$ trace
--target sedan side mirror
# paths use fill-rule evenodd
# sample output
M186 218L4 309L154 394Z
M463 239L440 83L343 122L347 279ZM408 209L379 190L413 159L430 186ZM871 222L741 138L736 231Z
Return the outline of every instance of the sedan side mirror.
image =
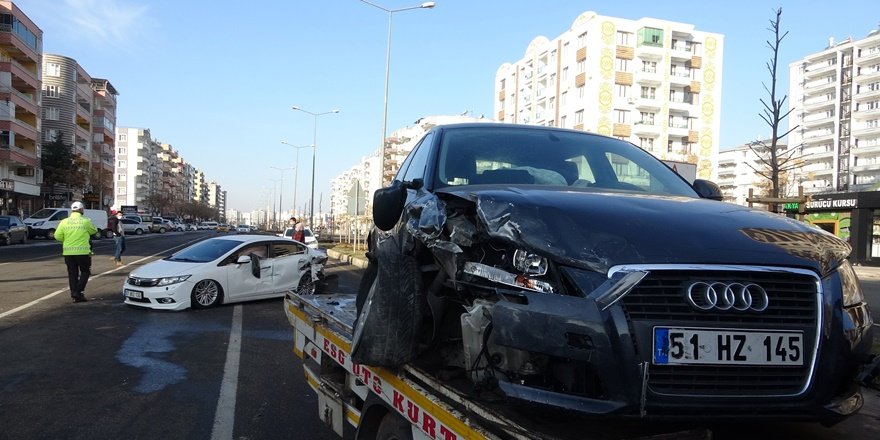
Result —
M719 186L715 183L711 181L702 179L695 179L692 185L701 198L711 199L719 201L723 201L723 194Z
M398 221L402 213L406 198L406 193L407 185L400 181L395 180L387 187L375 191L373 198L372 212L374 223L380 230L387 231L393 228Z

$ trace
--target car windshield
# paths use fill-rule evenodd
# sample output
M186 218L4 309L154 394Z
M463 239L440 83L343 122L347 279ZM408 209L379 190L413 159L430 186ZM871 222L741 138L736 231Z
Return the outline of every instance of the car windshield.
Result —
M441 141L436 185L440 187L462 185L484 184L560 186L635 191L647 193L698 197L690 185L667 166L646 152L627 142L592 134L535 128L485 127L473 127L446 130Z
M50 217L50 216L56 212L56 210L52 209L42 209L30 216L30 218L37 219L41 219Z
M6 217L0 217L0 226L9 226L10 222L10 219Z
M219 258L237 246L241 245L240 241L221 239L209 239L204 241L197 243L165 259L165 260L170 261L197 262L203 263L213 261Z

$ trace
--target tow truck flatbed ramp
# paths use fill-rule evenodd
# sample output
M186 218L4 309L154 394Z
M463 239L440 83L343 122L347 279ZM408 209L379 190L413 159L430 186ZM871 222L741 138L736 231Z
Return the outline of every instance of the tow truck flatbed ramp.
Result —
M342 437L341 417L329 421L333 406L353 426L357 426L361 416L360 409L346 398L346 393L357 395L363 401L368 393L375 393L429 439L455 440L460 439L536 439L560 440L575 439L711 439L711 431L704 429L687 429L636 422L619 422L573 415L569 417L556 415L552 421L540 416L541 412L524 412L520 406L481 400L451 382L439 379L419 366L408 364L396 370L354 364L350 358L353 329L356 318L356 294L341 294L300 296L290 292L285 299L285 311L294 329L294 352L303 360L306 379L319 396L319 416ZM320 365L329 361L338 365L350 378L342 378L340 374L322 376Z

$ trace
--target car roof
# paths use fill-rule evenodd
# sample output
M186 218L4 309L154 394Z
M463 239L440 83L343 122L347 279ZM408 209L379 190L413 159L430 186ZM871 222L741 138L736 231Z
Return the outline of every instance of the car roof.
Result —
M209 238L208 240L224 240L237 241L243 243L249 243L266 241L267 242L274 241L278 241L279 237L275 236L263 235L230 235L226 236Z

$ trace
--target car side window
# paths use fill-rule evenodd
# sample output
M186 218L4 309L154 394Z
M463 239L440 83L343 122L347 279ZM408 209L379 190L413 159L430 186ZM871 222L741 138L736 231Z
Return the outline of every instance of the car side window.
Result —
M68 213L65 211L60 211L55 214L54 214L50 220L51 221L57 221L62 220L68 217Z
M266 244L256 244L247 246L238 252L238 256L247 256L253 254L257 255L260 258L264 259L268 257L268 248Z
M289 243L277 243L273 244L274 257L281 257L291 255L301 254L305 252L305 246L294 242Z
M431 146L434 133L429 133L422 138L422 139L412 152L409 166L403 176L403 181L412 182L414 179L425 178L425 169L432 150Z

